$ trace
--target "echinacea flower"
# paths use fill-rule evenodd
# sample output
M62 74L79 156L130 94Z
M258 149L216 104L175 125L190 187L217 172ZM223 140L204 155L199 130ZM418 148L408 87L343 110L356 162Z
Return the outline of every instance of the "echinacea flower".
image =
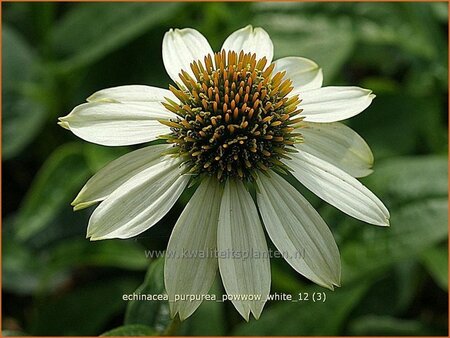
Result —
M164 143L136 150L111 162L90 179L73 202L74 209L78 210L100 202L89 220L87 235L91 240L133 237L152 227L170 210L189 183L194 182L198 187L177 221L169 240L165 262L165 285L170 301L171 313L184 319L191 315L203 299L175 299L175 295L205 295L210 290L218 267L226 291L239 313L248 321L250 313L259 318L270 290L271 275L263 224L272 242L295 270L315 283L331 289L340 284L340 260L338 248L326 223L300 193L285 179L288 172L319 197L352 217L374 225L389 226L389 212L380 200L355 178L370 175L373 157L368 145L356 132L338 121L355 116L368 107L374 97L371 91L356 87L322 87L322 71L316 63L301 57L286 57L272 62L274 44L264 29L248 26L229 35L219 53L214 53L205 37L194 29L172 29L164 35L162 54L167 72L176 85L165 89L136 85L117 87L98 91L60 120L60 125L87 141L108 146L126 146L161 139ZM242 258L247 252L258 253L258 257ZM255 191L255 197L248 191Z

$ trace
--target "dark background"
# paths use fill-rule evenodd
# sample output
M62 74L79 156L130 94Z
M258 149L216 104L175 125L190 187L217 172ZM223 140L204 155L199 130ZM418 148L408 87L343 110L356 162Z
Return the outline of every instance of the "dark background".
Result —
M448 10L445 3L54 3L3 3L2 180L3 205L2 264L2 327L5 335L97 335L123 325L115 334L242 335L447 335L448 264L447 255L447 100ZM374 174L361 180L384 201L392 215L390 229L367 225L344 215L306 192L307 196L331 227L342 255L342 287L332 292L311 284L280 259L272 259L272 293L326 292L327 302L268 302L259 321L245 322L229 303L204 303L193 316L181 324L170 322L165 302L124 302L121 294L132 292L143 282L143 292L156 293L163 291L160 261L145 259L144 250L165 248L173 225L193 190L187 191L169 214L152 229L132 240L113 240L92 243L85 239L87 220L93 208L74 213L69 205L85 181L103 165L133 148L109 148L86 143L57 125L57 118L66 114L96 90L118 85L145 84L167 88L170 81L164 70L161 55L161 44L164 33L171 27L200 29L217 51L228 34L248 24L261 26L269 32L275 45L275 58L292 55L309 57L323 67L325 85L355 85L372 89L378 97L367 110L348 122L371 146L375 157ZM212 291L222 294L223 290L219 280Z

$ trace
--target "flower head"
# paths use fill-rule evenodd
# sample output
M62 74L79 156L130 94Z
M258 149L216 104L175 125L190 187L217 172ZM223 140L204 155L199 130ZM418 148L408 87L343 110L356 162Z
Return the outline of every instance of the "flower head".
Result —
M275 64L266 67L267 61L266 57L256 60L256 54L222 50L222 52L205 56L203 62L193 61L190 65L194 78L183 70L180 76L182 82L178 89L170 85L170 90L180 100L176 103L168 98L164 106L178 116L175 121L160 121L173 129L166 141L176 145L173 150L187 159L185 163L191 174L198 175L203 173L215 176L220 182L228 178L251 179L251 175L260 170L266 171L275 166L285 167L280 159L287 156L288 147L293 145L301 134L293 132L296 123L300 122L303 118L295 118L301 111L298 107L299 102L298 95L287 96L293 89L291 80L284 79L285 71L273 74Z
M176 223L169 241L165 263L165 284L170 300L171 313L183 319L191 315L202 301L201 297L179 297L175 301L175 295L202 295L208 293L218 268L226 291L237 310L248 321L250 313L259 318L270 290L270 267L263 223L271 240L291 266L305 277L322 286L332 289L340 284L340 261L338 249L330 230L318 213L285 178L288 172L316 195L347 214L368 223L383 226L389 225L389 213L381 201L355 178L370 175L373 158L370 148L358 134L338 121L352 117L367 108L374 97L370 90L353 87L322 87L322 71L313 61L299 57L288 57L272 62L273 44L264 29L248 26L229 35L219 52L214 53L205 38L195 29L170 30L163 38L163 61L169 75L176 84L168 90L145 86L126 86L100 90L60 120L60 125L87 141L110 146L137 144L162 139L165 143L136 150L110 163L90 179L73 202L75 211L100 202L90 219L87 236L94 240L135 236L155 225L171 208L191 180L199 181L198 187ZM248 189L251 185L256 189L256 203Z

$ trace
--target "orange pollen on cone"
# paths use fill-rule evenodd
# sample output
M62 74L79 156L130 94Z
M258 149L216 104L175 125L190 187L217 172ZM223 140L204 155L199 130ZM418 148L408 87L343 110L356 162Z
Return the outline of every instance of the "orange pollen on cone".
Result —
M291 80L285 78L285 71L274 73L275 64L268 65L265 57L258 60L255 54L222 50L221 52L205 56L203 61L199 60L190 63L191 73L182 70L179 76L182 83L168 87L178 99L179 103L167 98L163 105L178 116L173 119L159 121L171 128L171 133L164 138L175 146L169 153L184 157L189 173L196 175L204 174L215 175L221 182L230 176L245 180L252 180L254 172L275 169L288 170L280 160L288 157L287 153L295 151L293 144L301 141L301 134L293 132L300 118L294 118L303 111L297 108L300 103L298 95L289 96L293 88Z

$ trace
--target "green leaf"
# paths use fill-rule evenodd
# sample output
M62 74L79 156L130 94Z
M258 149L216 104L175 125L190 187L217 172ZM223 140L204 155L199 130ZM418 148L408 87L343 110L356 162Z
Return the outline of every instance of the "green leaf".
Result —
M366 10L369 15L355 19L359 29L355 32L361 42L368 43L375 46L380 45L390 45L396 48L403 50L409 55L414 55L423 58L433 59L436 55L439 44L444 42L439 31L433 37L431 32L436 32L436 22L430 18L431 8L430 4L387 4L381 8L377 8L374 4L367 6ZM399 15L403 17L403 20L398 20Z
M436 18L437 19L441 22L446 23L448 23L448 7L446 3L443 3L437 2L435 3L430 3L431 10Z
M28 240L37 233L43 231L56 216L59 211L64 208L70 209L70 203L73 199L75 195L89 175L89 171L83 153L83 147L79 144L66 144L58 148L46 161L36 176L22 203L17 216L15 227L16 234L20 240Z
M360 336L422 336L439 334L436 330L417 320L408 320L385 316L377 316L370 315L354 319L349 326L349 335Z
M421 254L424 250L445 239L447 235L447 199L432 199L411 203L399 209L392 210L390 228L374 227L367 227L363 233L363 238L348 243L341 249L343 286L353 280L367 278L367 275L387 268L395 263L416 257Z
M372 284L370 288L352 312L352 318L368 315L399 315L405 312L412 304L422 284L423 279L423 275L418 268L418 264L412 261L407 261L398 264L380 274L369 276L362 280L357 283L366 283L366 280L373 280Z
M30 96L27 90L31 85L35 79L35 67L38 61L36 56L29 45L17 31L3 24L2 32L3 46L5 46L3 53L3 66L2 83L3 87L2 96L2 122L3 126L2 141L2 155L3 159L8 159L18 154L27 145L32 141L39 131L46 117L44 107Z
M263 336L278 335L294 335L303 336L326 335L338 335L342 329L343 323L350 313L353 307L357 304L368 288L369 284L348 285L347 287L337 288L334 292L326 291L326 298L325 302L312 302L312 294L315 292L324 292L324 289L314 286L308 287L300 292L309 294L309 300L294 302L285 302L276 304L264 310L259 320L239 325L233 335L259 335ZM293 296L295 300L296 295Z
M395 291L396 295L391 298L395 298L395 304L391 307L398 313L404 313L411 305L414 301L417 293L421 286L424 279L424 276L420 267L414 257L413 258L404 260L394 266L392 276L395 280L396 284ZM383 289L379 289L379 293L383 293ZM379 298L384 298L381 296L379 295ZM386 310L385 312L380 314L386 314Z
M270 9L266 11L262 5L263 9L258 11L255 17L255 25L260 25L269 32L273 41L275 48L275 59L287 56L301 56L311 59L322 67L325 75L326 82L335 77L338 72L350 56L354 47L354 41L351 24L346 18L335 19L331 20L326 17L318 15L312 17L306 16L299 12L292 12L292 8L284 11L276 12Z
M157 335L157 333L149 327L144 325L138 324L133 324L129 325L124 325L106 332L101 335L102 336L129 336L127 337L134 336L153 336Z
M385 201L392 201L398 203L437 197L443 197L447 195L447 158L443 156L430 155L426 156L400 157L382 161L379 165L377 163L375 172L372 175L365 179L365 183L371 187L371 190L384 197Z
M428 271L435 281L443 290L448 291L448 251L447 247L434 247L427 250L422 254L421 259L422 263Z
M175 15L181 3L88 3L79 4L57 23L52 36L53 44L65 58L59 65L60 70L67 71L93 63L114 50L119 48L150 29L159 25L164 21ZM161 40L154 43L160 44Z
M37 135L45 120L45 110L43 106L18 92L13 90L4 89L2 102L3 120L2 147L3 153L2 158L5 160L12 158L22 151L34 138Z
M34 335L92 335L99 334L104 330L104 326L113 318L121 313L124 309L126 305L123 299L123 295L128 293L136 287L136 280L122 277L115 277L101 280L88 284L53 297L46 298L38 302L30 327L30 332Z
M67 241L53 248L51 254L52 259L47 263L49 268L56 270L66 267L85 266L92 266L113 267L131 270L141 270L146 268L148 264L148 260L145 256L144 248L136 241L130 240L91 242L83 238Z
M150 327L157 332L160 333L164 332L170 324L171 320L169 314L169 306L167 298L166 300L130 300L126 310L124 323L127 325L130 324L142 324ZM151 263L143 283L136 290L133 294L140 295L165 296L164 277L164 258L159 258Z
M149 265L143 247L136 241L130 240L91 242L85 238L65 239L44 247L34 248L27 243L18 241L11 233L5 233L9 240L3 244L4 259L2 268L4 289L21 294L31 294L36 291L45 294L51 294L54 289L69 281L74 271L78 269L90 267L117 268L130 271L143 270Z
M26 40L13 28L5 24L2 28L2 33L3 45L8 47L3 52L4 71L2 75L3 87L6 88L17 87L24 82L28 81L32 78L34 69L34 64L36 61L36 56Z
M375 156L375 172L377 169L377 160L383 157L403 155L414 153L416 145L428 141L421 138L420 133L421 126L419 122L419 114L411 114L412 111L417 111L428 110L427 104L428 100L409 95L404 91L393 95L381 94L375 93L378 95L369 108L359 115L349 121L349 125L362 136L370 146ZM402 132L399 132L398 125L402 125ZM383 132L380 138L380 128Z
M42 269L45 265L41 263L41 259L31 251L28 245L25 244L16 240L12 234L6 233L8 240L3 242L3 249L2 247L3 259L2 264L3 286L4 290L11 291L18 294L31 294L41 287L42 277L43 273ZM65 280L66 276L58 276L54 275L52 279L47 283L48 289L53 289L61 284L61 280Z

